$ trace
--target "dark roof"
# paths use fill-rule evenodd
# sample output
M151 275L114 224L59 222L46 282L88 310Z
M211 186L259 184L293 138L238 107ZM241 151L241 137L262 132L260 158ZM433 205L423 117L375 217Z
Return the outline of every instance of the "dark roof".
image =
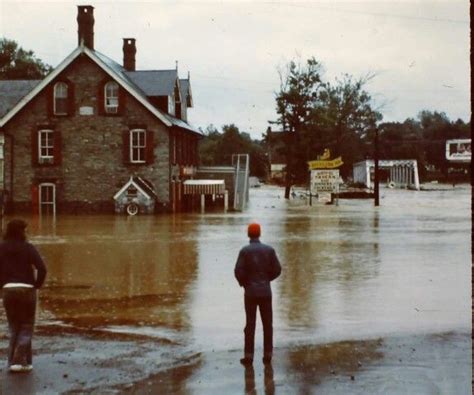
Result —
M133 176L133 181L145 192L151 197L152 197L156 199L158 198L153 188L151 183L146 180L145 180L138 176Z
M178 75L177 70L152 70L148 71L125 71L124 74L148 96L168 96L173 95Z
M0 117L2 117L9 111L25 96L37 85L42 81L40 80L0 80Z

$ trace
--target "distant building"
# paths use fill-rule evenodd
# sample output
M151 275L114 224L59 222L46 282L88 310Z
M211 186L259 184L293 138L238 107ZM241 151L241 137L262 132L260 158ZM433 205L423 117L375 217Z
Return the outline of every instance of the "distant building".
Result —
M198 141L202 134L187 122L187 110L194 106L189 75L186 79L179 78L177 68L166 70L135 70L136 43L134 38L123 38L123 65L118 63L94 49L94 8L90 6L78 6L78 46L45 79L38 81L0 81L0 142L1 180L7 206L11 211L24 211L50 213L114 212L117 207L124 207L124 187L132 179L130 194L136 194L137 186L149 198L143 212L179 211L184 200L183 183L195 174L198 161ZM120 205L113 199L119 196Z

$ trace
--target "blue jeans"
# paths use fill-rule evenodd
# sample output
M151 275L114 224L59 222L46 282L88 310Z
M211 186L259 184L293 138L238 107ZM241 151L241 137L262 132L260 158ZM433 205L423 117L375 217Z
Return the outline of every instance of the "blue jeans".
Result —
M9 338L8 365L32 365L32 338L34 326L36 306L36 291L34 288L18 287L12 287L10 288L3 288L3 304L6 312L9 328Z

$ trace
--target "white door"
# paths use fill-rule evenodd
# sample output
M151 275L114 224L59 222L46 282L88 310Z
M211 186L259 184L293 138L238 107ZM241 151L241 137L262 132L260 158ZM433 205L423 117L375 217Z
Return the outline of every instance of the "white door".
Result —
M40 215L46 214L47 215L55 215L56 211L56 191L55 184L51 183L41 183L39 186L39 211Z

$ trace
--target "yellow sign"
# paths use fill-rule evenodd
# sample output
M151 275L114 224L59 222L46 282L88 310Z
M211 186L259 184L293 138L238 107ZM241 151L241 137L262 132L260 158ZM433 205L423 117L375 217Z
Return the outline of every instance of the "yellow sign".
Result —
M339 157L331 160L319 160L309 161L308 164L310 170L319 169L332 169L340 167L343 163L342 159L343 158Z

